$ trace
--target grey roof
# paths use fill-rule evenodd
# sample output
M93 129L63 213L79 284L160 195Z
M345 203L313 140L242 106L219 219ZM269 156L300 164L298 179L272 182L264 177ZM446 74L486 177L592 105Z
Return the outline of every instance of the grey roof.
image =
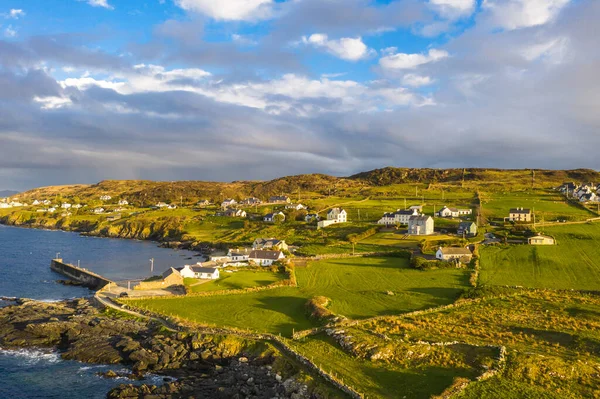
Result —
M278 260L281 252L279 251L256 250L255 250L254 250L250 252L249 258L252 259L261 259Z
M448 247L442 247L444 248L440 248L443 254L448 255L472 255L472 253L468 248Z
M529 214L531 213L530 209L524 208L511 208L510 211L511 214Z
M414 215L409 218L409 221L414 222L425 222L429 219L432 219L431 216L427 215Z
M214 268L209 268L197 266L192 266L191 269L194 273L205 273L212 274L218 269Z
M170 275L175 274L180 276L180 272L172 267L163 272L162 277L165 278L169 277Z
M400 210L396 212L396 214L403 215L414 215L414 210Z
M468 229L472 227L474 225L476 226L474 222L463 222L459 223L459 229Z

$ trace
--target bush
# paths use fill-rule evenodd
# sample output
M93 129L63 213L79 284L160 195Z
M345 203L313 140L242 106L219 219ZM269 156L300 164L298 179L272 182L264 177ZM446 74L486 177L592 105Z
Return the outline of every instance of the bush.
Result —
M335 317L335 314L330 311L327 307L331 301L329 298L322 296L318 296L309 300L306 304L307 311L310 317L322 321L326 321Z
M448 261L432 260L428 260L424 258L420 257L412 257L410 262L410 266L415 269L420 270L446 269L451 268L456 268L457 264L454 262Z

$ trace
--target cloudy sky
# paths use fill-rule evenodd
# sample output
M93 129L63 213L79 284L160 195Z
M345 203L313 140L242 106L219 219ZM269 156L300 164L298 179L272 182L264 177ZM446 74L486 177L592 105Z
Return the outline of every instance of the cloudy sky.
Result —
M89 183L104 179L209 180L266 179L291 174L319 172L342 175L389 165L413 167L600 168L600 40L598 36L600 1L592 0L4 0L0 1L0 189L21 189L50 184Z

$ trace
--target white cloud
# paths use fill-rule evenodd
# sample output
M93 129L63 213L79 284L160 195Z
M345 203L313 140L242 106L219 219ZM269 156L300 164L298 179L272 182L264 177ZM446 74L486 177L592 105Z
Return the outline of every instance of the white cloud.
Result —
M429 0L429 5L441 15L441 16L452 19L471 15L474 11L476 6L476 0Z
M100 7L112 10L114 7L109 4L108 4L107 0L87 0L87 3L92 6L95 7Z
M553 20L571 0L484 0L482 7L490 13L494 26L500 27L509 30L543 25Z
M541 59L551 64L558 64L562 63L566 56L567 50L568 52L569 39L563 36L529 46L519 52L527 61L532 61Z
M4 29L4 36L8 38L12 38L17 36L17 31L10 25Z
M367 58L374 53L374 50L368 48L363 42L361 37L353 38L343 38L336 40L329 40L326 34L317 34L302 38L302 42L306 44L311 45L317 48L322 48L331 54L341 59L349 61L356 61Z
M272 14L273 0L175 0L178 6L186 10L198 12L205 14L217 20L255 20L269 18Z
M257 41L250 38L246 36L237 34L232 34L232 41L242 46L254 46L258 44Z
M405 74L402 81L404 85L412 87L420 87L430 85L435 82L434 81L431 77L427 76L423 76L415 74Z
M436 62L448 57L450 55L445 50L430 49L427 54L409 54L403 53L391 54L381 58L379 62L382 68L391 70L414 69L421 65Z
M21 9L11 9L7 16L6 16L7 18L18 19L21 17L25 16L25 12Z

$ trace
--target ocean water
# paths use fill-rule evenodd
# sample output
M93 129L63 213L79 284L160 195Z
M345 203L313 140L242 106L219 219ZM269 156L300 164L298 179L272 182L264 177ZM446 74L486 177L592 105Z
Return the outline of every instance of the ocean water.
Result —
M67 262L80 265L115 281L148 277L151 273L149 259L154 258L154 274L158 274L170 267L198 261L192 252L159 248L155 243L139 241L84 237L75 233L6 227L0 225L0 297L22 297L50 301L93 295L92 291L82 287L64 286L55 282L64 277L50 270L50 260L58 253ZM97 372L116 368L99 365L90 365L72 361L63 361L56 352L41 350L4 350L0 348L0 399L58 398L63 399L104 398L111 388L122 383L133 383L125 379L109 380L96 376ZM147 382L158 384L162 378L149 375ZM0 306L7 306L8 302L0 301Z

